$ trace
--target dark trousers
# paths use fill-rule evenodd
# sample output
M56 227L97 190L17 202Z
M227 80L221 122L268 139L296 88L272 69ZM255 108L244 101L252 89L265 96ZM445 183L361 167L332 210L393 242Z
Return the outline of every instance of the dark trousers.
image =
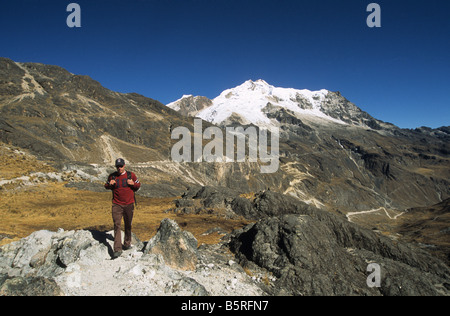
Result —
M134 210L134 204L127 205L123 205L113 204L112 207L112 216L114 224L114 252L122 251L121 223L123 217L124 221L125 230L124 245L126 247L131 247L131 240L132 236L131 234L132 222Z

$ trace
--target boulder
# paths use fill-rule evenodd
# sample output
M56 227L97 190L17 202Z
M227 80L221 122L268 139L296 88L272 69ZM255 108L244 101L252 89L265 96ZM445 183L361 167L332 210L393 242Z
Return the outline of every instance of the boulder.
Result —
M35 232L29 236L18 241L4 246L0 248L0 269L11 276L37 276L47 278L52 278L64 272L66 267L77 261L87 264L95 263L110 259L109 249L106 242L103 243L96 239L102 233L82 230L78 231L65 231L61 229L56 232L52 232L44 230Z
M168 219L163 219L156 235L148 242L144 250L144 254L161 254L166 264L173 268L183 270L195 270L198 259L197 254L197 249L198 243L194 236L190 232L182 231L175 221Z
M54 280L49 279L42 277L9 277L5 275L0 275L0 296L64 296L64 294L60 288Z
M52 239L55 233L46 230L42 230L33 233L29 236L16 242L8 244L0 248L0 270L3 271L13 270L15 276L20 271L23 275L27 275L44 262L47 255L52 245Z

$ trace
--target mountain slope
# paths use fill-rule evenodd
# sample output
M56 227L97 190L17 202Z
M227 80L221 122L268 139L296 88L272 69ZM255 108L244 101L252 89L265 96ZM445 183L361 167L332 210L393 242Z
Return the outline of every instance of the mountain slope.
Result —
M96 81L87 76L74 75L59 67L32 63L16 63L8 59L0 58L0 140L11 143L24 148L28 148L48 159L79 161L79 162L109 164L113 162L116 156L121 154L131 162L140 162L167 159L167 142L171 140L167 122L175 124L186 124L186 120L157 101L135 94L123 94L111 91L103 87Z
M186 110L194 106L188 102L195 97L181 99L172 103L168 106L190 116L195 116L223 127L237 125L256 125L262 127L277 126L280 130L280 171L273 177L277 179L270 183L270 189L295 196L317 206L346 213L352 211L373 211L382 207L397 214L412 206L427 206L435 204L449 196L450 160L450 135L449 128L405 130L376 119L356 106L339 93L326 90L315 91L281 88L275 87L262 80L254 81L250 80L237 87L226 90L211 101L211 105L198 111L190 112ZM383 220L390 221L390 216L383 216Z

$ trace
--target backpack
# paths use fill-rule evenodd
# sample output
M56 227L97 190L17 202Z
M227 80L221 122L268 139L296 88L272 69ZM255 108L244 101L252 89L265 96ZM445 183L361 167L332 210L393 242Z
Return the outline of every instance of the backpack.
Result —
M132 179L132 175L131 171L127 171L127 179L130 180ZM133 190L135 203L135 207L137 207L136 191Z

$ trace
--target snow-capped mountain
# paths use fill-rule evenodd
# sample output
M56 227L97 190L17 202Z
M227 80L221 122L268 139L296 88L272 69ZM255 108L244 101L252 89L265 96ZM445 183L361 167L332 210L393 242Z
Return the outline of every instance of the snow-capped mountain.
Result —
M205 97L184 96L179 100L169 104L167 106L185 115L194 116L218 125L226 125L237 122L241 124L252 124L260 126L269 126L277 123L277 112L281 110L291 116L303 119L319 121L326 123L348 124L358 126L380 129L383 122L376 120L343 97L339 92L332 92L324 89L319 91L301 90L290 88L275 87L260 79L256 81L248 80L241 85L224 91L216 98L207 102Z

